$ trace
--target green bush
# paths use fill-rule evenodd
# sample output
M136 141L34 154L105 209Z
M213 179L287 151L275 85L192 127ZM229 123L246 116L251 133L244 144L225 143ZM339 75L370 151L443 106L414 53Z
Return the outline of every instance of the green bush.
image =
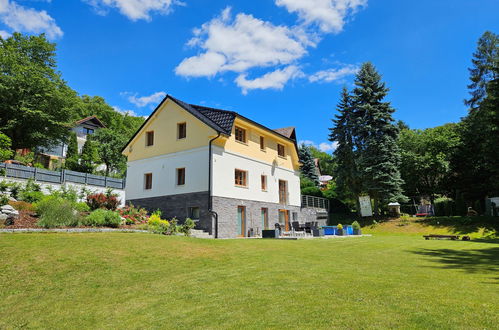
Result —
M354 221L351 225L354 230L358 230L362 228L361 227L358 221Z
M6 181L1 181L0 184L0 193L4 193L8 192L10 185L11 184Z
M19 194L22 189L21 185L18 183L11 183L9 186L10 196L15 199L17 200L19 198Z
M315 187L306 187L301 189L301 194L304 195L314 196L319 197L323 197L323 193L322 192L319 188Z
M162 220L157 214L152 214L148 221L148 230L153 231L151 232L159 234L163 234L165 235L170 233L170 229L171 227L170 222L166 220Z
M35 203L43 199L44 195L41 191L22 191L19 195L19 200L24 201L30 203Z
M9 200L8 196L4 194L0 194L0 206L7 205L9 201Z
M115 228L120 226L122 222L121 216L116 212L109 210L101 209L97 209L91 213L83 220L83 224L88 226L101 227L113 227Z
M435 213L436 216L451 216L456 215L456 204L453 199L446 197L440 197L436 199L435 199L434 203Z
M41 216L37 224L38 226L46 228L68 227L77 226L80 220L78 214L74 208L72 203L59 197L51 196L47 196L35 204L36 213Z
M73 204L76 211L81 212L90 212L91 210L87 203L83 202L77 202Z
M180 232L183 233L184 233L185 236L190 236L190 231L195 227L195 223L192 219L188 218L187 217L185 221L180 228Z

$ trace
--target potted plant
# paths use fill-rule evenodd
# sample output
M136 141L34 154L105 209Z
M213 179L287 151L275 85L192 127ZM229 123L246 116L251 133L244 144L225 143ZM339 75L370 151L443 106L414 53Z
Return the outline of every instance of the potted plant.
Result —
M313 238L314 237L320 237L324 236L324 228L320 227L316 227L312 229Z
M343 228L342 224L338 224L337 227L337 235L339 236L343 236Z
M354 235L361 235L362 233L360 224L356 221L355 220L352 224L353 232Z

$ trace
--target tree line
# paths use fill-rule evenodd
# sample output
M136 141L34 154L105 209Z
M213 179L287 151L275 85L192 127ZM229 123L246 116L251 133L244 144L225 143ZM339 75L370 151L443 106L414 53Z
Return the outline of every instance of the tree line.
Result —
M302 191L311 192L316 179L311 170L314 153L323 162L328 163L328 170L334 179L320 192L323 196L336 198L358 210L358 196L369 195L374 202L374 212L379 215L385 211L388 202L402 202L424 198L432 202L451 201L457 205L454 215L465 213L468 206L483 213L485 197L499 196L499 36L487 30L479 39L477 49L473 56L470 71L469 97L463 102L469 107L468 114L458 122L425 129L412 129L402 122L396 122L393 117L394 110L385 99L389 91L373 64L364 62L355 78L353 90L349 91L346 87L342 90L328 139L337 143L337 147L330 158L320 154L315 148L304 145L300 146L300 157L302 164Z
M26 149L36 152L43 149L48 149L62 142L71 146L68 151L71 160L61 166L89 173L94 172L97 165L102 163L106 164L106 175L110 171L122 176L126 168L126 159L121 154L121 148L143 122L143 118L121 113L114 109L100 96L80 95L63 80L62 75L57 69L56 54L56 44L48 41L44 34L31 36L15 33L6 39L0 38L0 151L0 161L15 156L15 150ZM106 127L100 130L90 138L81 155L73 149L75 137L70 131L76 121L92 115L97 116Z

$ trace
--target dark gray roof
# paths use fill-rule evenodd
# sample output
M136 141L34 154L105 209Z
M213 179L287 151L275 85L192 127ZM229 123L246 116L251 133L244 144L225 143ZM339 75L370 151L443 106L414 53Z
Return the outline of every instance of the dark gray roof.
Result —
M235 112L225 110L217 109L196 105L190 104L193 108L197 110L206 117L210 119L217 124L224 130L227 135L230 135L231 133L234 121L237 115Z

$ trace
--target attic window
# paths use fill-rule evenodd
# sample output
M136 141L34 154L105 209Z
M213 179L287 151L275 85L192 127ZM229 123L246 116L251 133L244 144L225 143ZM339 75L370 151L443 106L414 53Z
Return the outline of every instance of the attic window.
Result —
M182 139L186 138L186 124L185 122L183 123L178 123L177 126L177 137L178 139Z
M150 131L146 132L146 146L152 146L154 143L154 131Z
M277 144L278 154L281 157L286 157L285 148L285 146L280 144Z
M246 143L246 130L242 128L236 126L235 129L235 137L236 141L243 142L241 143Z

